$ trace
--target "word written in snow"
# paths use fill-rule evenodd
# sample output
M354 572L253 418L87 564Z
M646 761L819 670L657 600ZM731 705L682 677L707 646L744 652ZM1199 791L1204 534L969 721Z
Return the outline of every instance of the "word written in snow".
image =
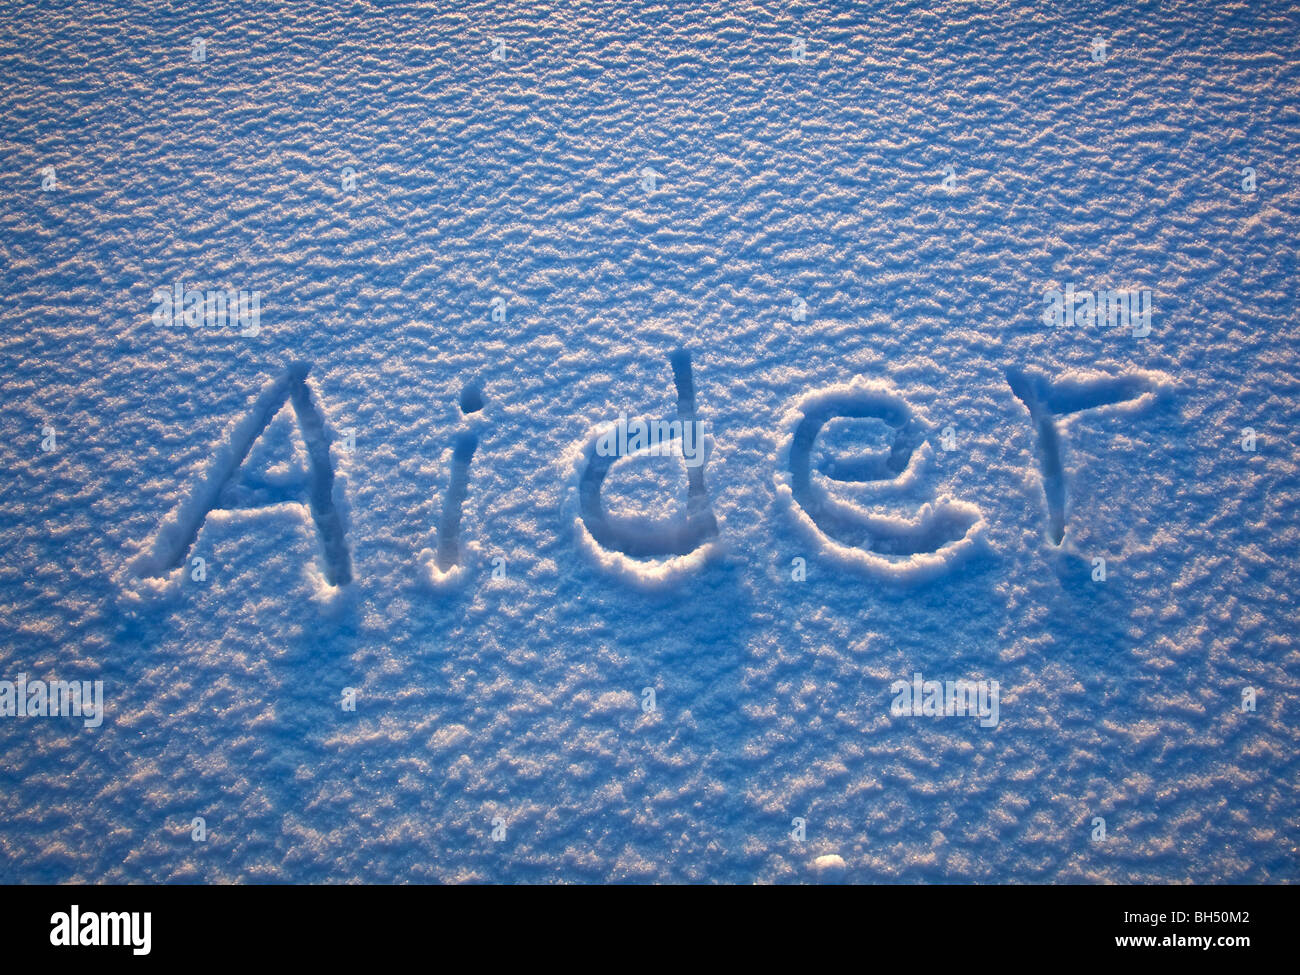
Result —
M688 554L718 534L704 480L705 452L689 354L678 350L670 359L679 398L676 420L628 423L622 413L618 425L599 434L580 479L581 516L594 541L606 549L643 559ZM832 480L889 482L905 476L914 451L935 433L895 395L835 390L804 397L800 423L793 432L789 452L793 500L821 531L841 545L861 548L889 558L941 552L965 540L979 513L961 501L924 506L921 522L900 529L897 520L870 516L859 525L853 510L825 503L811 488L810 454L821 429L833 418L875 418L895 428L895 442L887 455L832 463L824 473ZM310 367L299 363L264 388L246 418L234 427L228 447L219 452L206 475L162 527L133 565L137 576L159 578L182 566L210 511L242 509L228 501L246 458L279 409L291 405L307 448L310 472L301 502L309 506L323 547L326 580L335 587L352 581L351 559L334 497L335 483L325 422L305 381ZM1040 373L1012 368L1006 375L1013 392L1025 404L1037 433L1037 446L1048 510L1048 539L1059 546L1065 534L1065 477L1060 419L1081 411L1139 400L1159 388L1148 375L1052 381ZM685 524L639 532L606 519L600 499L601 486L614 460L653 447L667 453L679 453L686 460L689 492ZM479 441L475 434L460 434L452 460L452 474L439 531L437 566L443 572L459 563L458 536L461 507L468 493L469 467ZM484 406L478 388L467 388L460 399L463 413L475 412Z

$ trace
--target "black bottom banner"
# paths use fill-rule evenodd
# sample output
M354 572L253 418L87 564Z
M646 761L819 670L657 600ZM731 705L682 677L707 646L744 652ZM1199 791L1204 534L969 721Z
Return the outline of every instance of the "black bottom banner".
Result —
M342 886L110 887L6 887L0 931L10 957L79 963L111 959L128 964L172 963L197 957L207 962L252 960L373 964L390 956L399 961L431 937L489 944L498 960L501 947L531 954L571 950L599 934L602 955L611 941L625 940L630 952L646 950L647 940L727 950L791 946L802 950L832 940L863 960L876 954L974 960L1022 950L1078 960L1131 958L1180 965L1199 958L1220 966L1278 956L1294 935L1282 930L1292 892L1278 887L831 887L813 891L751 892L740 901L715 890L604 891L529 887L514 890Z

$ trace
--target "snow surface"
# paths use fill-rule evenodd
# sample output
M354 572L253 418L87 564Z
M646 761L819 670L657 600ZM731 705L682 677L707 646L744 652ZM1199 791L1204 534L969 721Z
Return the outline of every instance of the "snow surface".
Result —
M1290 3L430 3L18 3L0 6L0 383L0 679L103 679L108 716L98 730L73 719L0 717L0 881L1280 882L1298 877L1296 332L1300 11ZM667 419L690 407L669 358L684 349L710 453L692 494L681 458L625 457L610 463L598 511L583 480L594 436L620 415ZM261 292L261 332L155 326L152 293L175 283ZM1001 721L891 717L889 684L914 675L1000 682ZM1153 292L1152 332L1044 325L1042 294L1067 286ZM799 423L846 402L860 412L799 445ZM459 522L443 507L455 469L463 502ZM1061 502L1063 543L1052 544L1048 497Z

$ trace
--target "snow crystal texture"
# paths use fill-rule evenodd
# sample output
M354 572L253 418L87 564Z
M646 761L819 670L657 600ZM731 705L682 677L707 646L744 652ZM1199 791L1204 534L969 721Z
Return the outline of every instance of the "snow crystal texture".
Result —
M1290 2L509 3L13 2L0 6L0 680L103 680L106 716L97 730L73 718L0 716L0 882L1284 882L1296 880L1300 821L1297 466L1300 9ZM616 456L591 475L594 439L621 415L704 422L708 461L693 473L678 456ZM893 715L891 683L912 677L999 681L1000 721ZM157 325L153 293L175 283L260 293L260 330ZM1065 289L1151 291L1151 329L1044 323L1043 294Z

